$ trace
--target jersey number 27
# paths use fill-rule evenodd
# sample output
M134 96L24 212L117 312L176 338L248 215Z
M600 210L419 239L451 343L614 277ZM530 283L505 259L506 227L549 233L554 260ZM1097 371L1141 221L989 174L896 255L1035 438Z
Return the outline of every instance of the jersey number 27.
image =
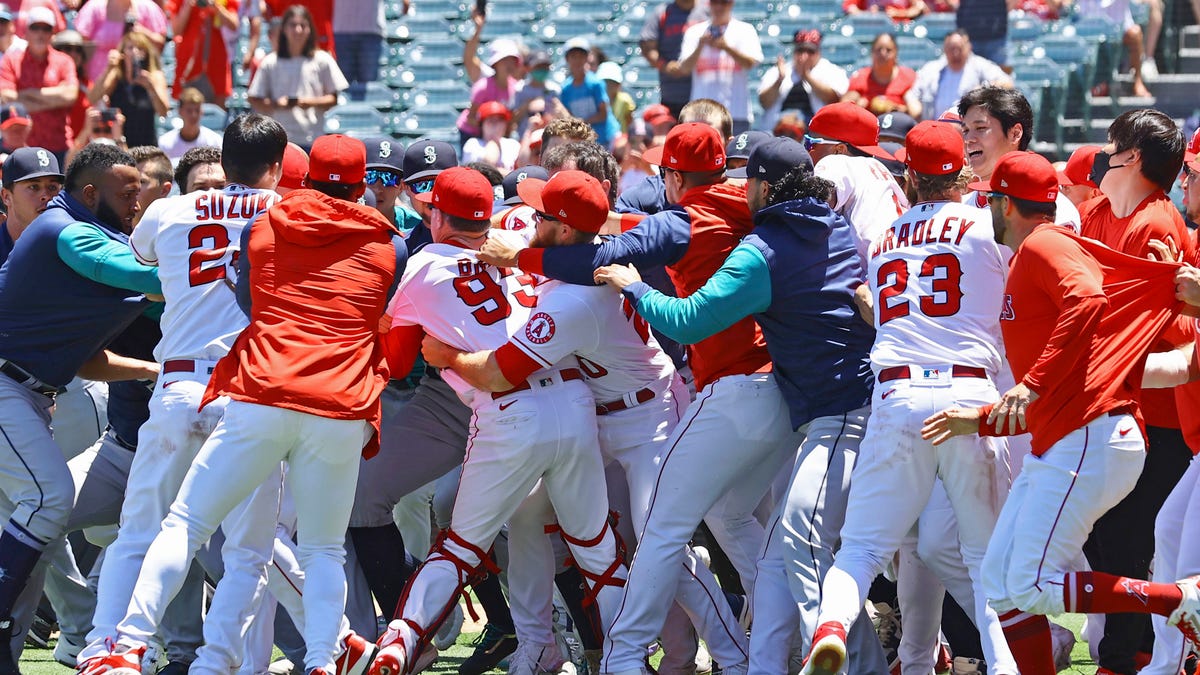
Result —
M953 253L940 253L928 256L921 262L919 277L932 279L931 288L933 294L919 296L919 309L926 317L945 317L955 315L961 308L962 293L960 283L962 272L959 259ZM878 324L881 326L894 319L908 316L910 312L910 301L901 297L907 288L909 281L908 259L895 259L880 266L877 273L878 297Z

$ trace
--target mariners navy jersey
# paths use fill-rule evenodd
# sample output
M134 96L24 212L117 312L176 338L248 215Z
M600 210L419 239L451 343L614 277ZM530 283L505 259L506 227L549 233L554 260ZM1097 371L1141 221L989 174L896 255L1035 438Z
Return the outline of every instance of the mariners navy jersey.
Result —
M392 318L392 326L419 325L429 335L454 348L468 352L496 349L508 342L509 336L524 328L539 301L535 289L546 279L514 269L497 268L479 261L475 251L444 243L430 243L410 258L387 312ZM442 372L443 377L467 404L471 405L476 390L448 368Z
M674 372L673 364L651 333L647 322L635 312L628 300L608 287L585 287L558 281L547 281L538 288L538 304L528 322L512 336L512 343L541 366L549 368L573 356L584 374L597 402L610 402L653 385L660 380L669 380Z
M877 333L870 359L876 372L890 366L958 364L983 368L994 376L1001 365L999 322L1003 308L1008 256L995 241L989 212L957 202L926 202L915 205L874 240L869 251L868 283L874 299Z
M827 155L814 166L814 174L833 183L836 189L835 211L843 215L851 225L856 237L856 245L865 271L868 263L868 248L877 235L889 226L909 208L908 201L902 190L885 166L876 159L869 157L854 157L846 155Z
M236 265L242 231L247 224L279 200L275 192L231 184L223 189L212 189L157 200L149 206L130 238L131 249L142 263L158 267L166 304L161 323L163 337L155 351L157 361L186 358L216 360L227 354L234 341L249 321L235 301Z

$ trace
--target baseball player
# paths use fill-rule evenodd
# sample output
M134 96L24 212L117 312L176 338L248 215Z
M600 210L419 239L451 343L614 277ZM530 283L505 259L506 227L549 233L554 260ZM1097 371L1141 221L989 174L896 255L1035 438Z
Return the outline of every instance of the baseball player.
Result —
M920 434L937 445L957 435L1031 433L1033 448L1005 503L982 565L983 584L1022 675L1054 674L1047 615L1068 612L1123 612L1163 614L1195 644L1200 644L1200 594L1195 577L1172 583L1156 583L1097 572L1069 571L1095 521L1133 489L1143 466L1145 446L1137 393L1147 352L1177 310L1172 281L1179 266L1130 257L1080 237L1061 227L1054 227L1058 177L1048 161L1034 154L1013 154L1001 159L987 186L989 190L996 236L1015 251L1003 295L1000 316L1005 348L1019 383L992 405L980 407L950 407L926 419Z
M1058 171L1058 175L1061 193L1065 195L1077 208L1083 203L1101 195L1098 188L1089 177L1095 156L1100 150L1102 146L1094 145L1083 145L1076 149L1071 155L1063 169Z
M615 265L598 269L595 277L620 289L646 320L683 343L694 343L751 313L763 328L775 369L779 407L787 428L802 431L789 452L799 449L786 500L772 518L764 555L759 558L749 670L756 673L788 672L788 649L798 619L804 633L812 634L815 605L802 617L808 597L816 597L820 582L832 558L857 447L866 424L871 385L867 354L874 334L859 318L853 307L854 289L862 278L854 235L843 218L828 208L833 186L812 174L810 157L796 141L778 137L759 146L748 160L747 194L757 227L734 250L708 282L687 297L673 299L649 288L631 268ZM855 673L886 673L879 644L865 617L854 634L862 639L856 654Z
M537 312L505 345L490 353L463 354L427 337L425 352L436 366L448 366L483 391L504 391L542 367L574 355L596 400L601 452L607 461L619 462L627 479L634 531L642 529L661 449L691 396L670 361L632 308L606 288L577 286L551 280L539 286ZM547 563L553 558L542 529L549 507L543 490L519 509L522 518L509 520L509 578L520 646L518 651L544 669L555 666L549 624L551 571ZM608 216L608 199L600 182L582 171L568 170L557 172L549 181L527 180L517 186L521 199L535 211L538 224L532 246L554 246L592 240ZM677 599L699 627L711 654L721 663L741 663L747 656L744 634L712 575L692 555L681 568Z
M862 443L841 532L841 548L823 582L818 627L804 673L838 673L845 662L845 631L859 613L874 578L885 568L927 505L936 479L940 477L959 524L959 545L974 587L974 612L990 673L1017 675L1016 666L1006 647L995 612L990 610L980 582L980 567L1002 500L995 479L995 453L991 439L970 438L937 448L911 434L916 422L951 404L980 405L996 399L994 378L1001 366L999 326L1006 261L984 211L958 202L957 178L964 162L962 133L950 124L926 121L909 132L904 156L919 202L876 237L869 251L868 283L874 302L877 335L870 356L877 383L872 404L872 419Z
M495 213L492 219L494 228L520 232L524 232L531 236L536 224L534 220L534 209L523 202L517 190L520 183L529 178L533 178L544 181L550 177L546 170L540 166L533 165L514 169L505 176L503 183L504 199L502 203L506 208Z
M343 545L360 452L372 453L379 415L378 397L388 377L375 336L378 322L407 252L397 232L374 210L354 202L364 192L365 146L355 139L332 134L314 142L307 184L316 188L297 191L253 222L243 233L238 279L238 303L250 310L250 323L214 369L199 409L228 393L225 415L198 454L158 534L147 552L125 617L118 623L115 644L87 672L139 672L138 662L167 602L182 580L185 563L233 508L253 493L256 497L275 485L275 500L252 499L246 509L238 554L247 551L249 560L236 562L265 576L267 559L256 560L250 544L272 540L277 518L279 462L286 462L288 483L297 495L321 491L327 500L296 499L299 561L305 572L303 631L308 672L340 673L334 662L344 618L345 588ZM281 127L267 118L251 114L234 121L273 150L259 155L258 173L276 180L286 140ZM227 601L252 608L263 583L236 585L245 596ZM217 591L218 599L232 580L230 548L226 545L226 575ZM337 344L312 344L313 336L336 332L342 337ZM223 157L229 174L232 154L227 130Z
M0 352L0 424L7 430L0 451L4 477L0 492L14 507L0 537L0 568L6 572L0 582L0 673L18 672L9 643L14 632L11 610L45 547L61 536L74 499L73 483L62 451L52 438L49 423L55 393L77 373L101 380L152 379L158 373L156 364L117 356L102 349L149 306L143 294L161 291L155 271L142 268L128 251L127 236L137 212L139 174L130 155L110 146L90 146L81 151L65 177L64 191L52 198L25 231L0 270L0 330L5 336Z
M489 393L477 390L452 371L443 372L444 378L473 410L470 440L449 530L409 582L397 616L379 642L381 649L370 670L375 675L405 675L420 668L433 627L448 614L467 581L491 564L485 551L510 515L540 479L544 483L577 563L587 576L606 626L615 612L624 578L624 564L617 559L614 536L609 526L602 463L596 444L595 406L580 369L556 365L542 369L507 392ZM530 319L535 302L536 277L502 270L479 261L475 251L489 233L494 192L485 177L471 169L457 168L441 172L432 191L416 198L432 206L431 230L436 240L412 258L389 310L393 323L387 339L392 346L389 360L400 371L415 358L423 331L463 351L497 348Z

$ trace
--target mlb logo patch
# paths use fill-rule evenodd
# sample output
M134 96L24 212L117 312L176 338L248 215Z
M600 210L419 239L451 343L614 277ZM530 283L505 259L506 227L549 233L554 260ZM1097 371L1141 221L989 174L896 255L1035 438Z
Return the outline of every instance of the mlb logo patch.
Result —
M940 369L923 369L923 378L929 379L938 378L940 375Z

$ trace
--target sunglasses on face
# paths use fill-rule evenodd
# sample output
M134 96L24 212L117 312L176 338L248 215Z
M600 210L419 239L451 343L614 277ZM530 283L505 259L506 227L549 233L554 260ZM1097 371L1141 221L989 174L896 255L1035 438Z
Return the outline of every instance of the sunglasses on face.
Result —
M365 177L367 184L381 183L385 187L397 187L400 183L400 175L394 172L385 170L367 170Z
M805 134L804 137L804 146L807 151L811 151L815 145L835 145L839 143L839 141L832 140L815 137Z
M416 194L422 194L432 191L434 183L434 179L425 180L408 183L408 187Z
M549 214L544 213L540 212L535 212L536 217L540 221L555 222L559 222L558 218Z

